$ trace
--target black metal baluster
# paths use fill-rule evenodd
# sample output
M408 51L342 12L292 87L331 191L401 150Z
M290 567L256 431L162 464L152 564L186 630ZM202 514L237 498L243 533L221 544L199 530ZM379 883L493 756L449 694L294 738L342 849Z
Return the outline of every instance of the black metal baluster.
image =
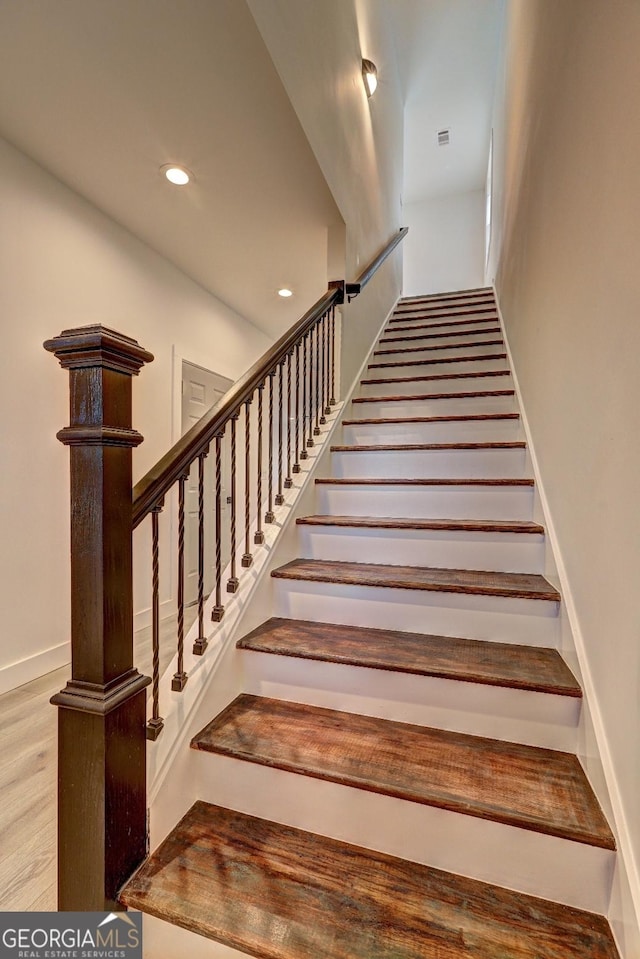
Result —
M239 582L236 571L236 457L236 429L239 413L235 413L231 419L231 486L230 501L231 509L230 532L231 566L230 577L227 583L227 592L234 593L238 590Z
M215 554L216 558L215 605L212 611L212 620L217 623L223 618L224 612L221 593L222 567L222 534L221 525L222 511L221 507L222 489L222 442L224 435L224 429L215 435L216 445L216 475L215 504L215 537L216 547Z
M326 379L325 373L326 361L326 344L325 329L326 313L318 323L318 333L321 344L321 362L319 368L321 395L320 409L321 415L319 421L321 425L325 425L327 421L325 416L326 408L326 395L325 391Z
M198 636L193 645L193 655L202 655L206 650L208 641L204 633L204 548L205 543L204 532L204 483L205 463L209 450L208 445L198 458L198 507L199 523L198 546Z
M178 493L178 558L177 581L177 669L172 679L171 687L173 691L182 691L186 684L188 677L184 669L184 553L185 531L185 485L188 479L188 473L183 475L179 478Z
M262 472L263 450L263 392L265 384L263 381L258 387L258 435L257 458L257 527L254 537L254 544L259 545L264 544L265 538L262 528Z
M278 382L278 483L278 491L275 498L275 505L284 505L283 484L283 370L284 360L279 363Z
M265 523L273 523L275 520L275 515L273 509L273 405L274 383L275 370L269 373L270 384L269 395L269 418L268 437L269 443L268 468L268 507L265 517Z
M299 431L300 423L300 341L297 341L295 351L296 355L295 396L295 461L292 468L293 474L300 473L299 455L300 455Z
M253 557L250 548L250 488L251 490L250 453L251 438L250 431L250 408L252 401L252 395L245 403L245 551L242 557L241 563L244 568L249 568L253 562Z
M314 350L313 329L309 333L309 432L306 444L308 448L314 447L313 432L313 381L314 359Z
M326 362L325 375L325 414L331 414L330 395L330 383L329 379L330 373L330 343L329 339L330 317L330 311L327 311L323 320L323 328L325 339Z
M335 306L332 306L331 313L331 358L330 362L331 368L331 380L330 401L329 399L330 406L336 405L335 390Z
M314 436L320 435L319 419L320 411L320 349L319 326L319 322L316 322L314 330L316 338L316 353L314 370L315 384L315 425L313 431Z
M152 717L147 723L146 731L147 739L155 741L159 736L164 724L159 714L159 688L160 670L159 647L159 514L162 509L163 503L161 502L152 508L152 649Z
M308 459L308 454L306 448L306 431L307 409L307 354L308 348L306 333L303 339L303 372L302 385L303 389L302 402L302 439L300 455L300 459L304 460Z
M294 485L291 475L291 421L292 407L291 384L291 374L292 352L289 352L287 356L287 445L286 476L284 480L284 488L290 488Z

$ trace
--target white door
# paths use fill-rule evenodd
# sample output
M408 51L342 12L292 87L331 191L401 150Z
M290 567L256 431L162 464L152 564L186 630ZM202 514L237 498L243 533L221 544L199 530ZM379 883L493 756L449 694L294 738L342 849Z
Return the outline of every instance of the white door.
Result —
M233 384L231 379L183 360L182 365L182 393L181 430L182 436L218 402ZM199 504L198 499L198 461L192 467L185 495L185 604L190 605L198 601L198 591ZM215 581L215 440L211 446L205 465L205 557L204 590L206 596L210 593ZM222 565L224 569L229 560L229 510L227 502L228 485L227 450L226 441L224 445L222 508L222 534L223 538Z

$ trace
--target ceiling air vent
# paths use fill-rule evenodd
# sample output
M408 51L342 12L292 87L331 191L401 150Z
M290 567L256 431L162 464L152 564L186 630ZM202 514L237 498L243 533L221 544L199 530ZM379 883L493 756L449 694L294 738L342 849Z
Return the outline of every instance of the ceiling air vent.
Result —
M450 129L441 129L437 133L438 146L445 146L449 145L450 141Z

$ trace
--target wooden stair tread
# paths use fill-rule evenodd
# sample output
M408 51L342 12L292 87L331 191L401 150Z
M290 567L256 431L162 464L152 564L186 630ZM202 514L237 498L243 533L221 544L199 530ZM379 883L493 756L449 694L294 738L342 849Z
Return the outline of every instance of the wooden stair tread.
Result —
M452 298L444 300L426 301L415 300L413 301L399 301L394 310L394 314L407 311L422 310L465 309L488 305L495 307L495 298L491 295L480 295L470 298Z
M366 378L360 381L362 385L368 385L412 382L421 382L456 379L489 378L492 377L511 376L510 370L496 370L494 371L471 371L437 374L424 374L419 376ZM361 402L361 398L355 397L352 402Z
M503 338L489 340L480 340L476 342L457 342L449 344L428 345L424 347L415 347L386 350L375 350L373 355L385 355L391 353L403 353L424 352L428 350L429 352L447 350L469 348L480 346L488 346L503 345Z
M315 479L315 483L319 485L357 485L422 486L439 485L446 486L450 485L459 486L523 486L534 487L534 480L530 478L442 478L438 477L430 478L371 478L367 477L355 478L333 477L320 477Z
M619 959L607 921L603 917L458 876L290 827L198 801L125 887L120 902L262 959L425 959L429 956L444 959L589 959Z
M513 520L483 520L400 517L358 516L326 514L317 514L298 518L296 522L300 525L313 525L364 528L431 530L444 530L474 532L499 532L544 535L544 527L534 522Z
M407 318L423 319L434 318L438 319L452 317L461 317L471 316L475 317L479 314L489 313L497 318L497 312L494 304L490 303L479 303L471 305L471 308L461 307L457 305L449 307L436 307L429 309L423 307L409 308L405 310L395 311L388 322L401 322ZM417 314L409 318L408 314Z
M483 414L455 415L447 417L385 417L353 419L348 419L341 421L344 426L399 424L426 423L444 421L461 421L479 419L518 419L520 414Z
M390 350L373 350L373 356L390 356L396 353L427 353L433 350L456 350L465 346L492 346L498 343L502 345L503 340L480 340L476 343L439 343L435 346L431 343L427 343L426 346L411 346L395 347Z
M613 836L576 756L566 753L302 704L241 694L192 739L192 747L305 775L535 831L607 849L615 849Z
M445 327L452 327L457 329L462 327L490 323L495 324L498 319L496 315L483 317L471 318L460 320L440 320L434 323L428 323L423 325L419 323L412 323L411 318L407 318L391 326L392 320L391 318L388 323L382 336L389 334L395 334L403 331L412 332L417 329L439 329ZM421 320L425 318L421 317L416 319ZM400 324L405 323L405 328ZM476 332L471 330L466 332Z
M419 398L432 400L439 399L457 399L478 398L508 396L515 396L515 392L513 389L509 390L483 390L443 392L428 394L424 394Z
M437 293L425 294L418 294L400 298L399 303L418 301L429 301L441 299L461 298L465 298L481 296L494 296L494 292L492 286L487 287L473 288L467 288L459 290L443 291Z
M428 308L433 308L434 304L441 304L448 305L453 304L457 301L460 301L462 305L471 305L480 302L488 302L495 303L495 297L492 290L476 290L478 291L467 292L456 294L438 294L426 296L418 296L401 298L396 305L396 309L423 304Z
M464 451L522 449L526 449L526 441L511 441L509 442L482 442L450 443L404 444L335 445L330 447L330 452L351 452L406 451Z
M536 574L495 571L451 569L351 562L299 558L271 571L274 578L353 585L493 596L509 598L518 598L559 602L560 594L543 576Z
M455 680L580 698L582 693L580 686L556 650L443 636L294 620L273 617L236 642L237 648L272 654Z
M504 359L506 359L506 353L496 353L484 354L477 356L451 357L445 357L423 360L412 360L392 362L377 362L368 364L368 369L381 368L396 368L408 366L423 366L454 363L475 362Z
M490 329L476 331L472 330L453 331L442 333L432 333L421 336L393 337L383 337L379 340L379 344L391 342L415 339L444 339L461 337L474 335L491 335L502 333L498 326Z

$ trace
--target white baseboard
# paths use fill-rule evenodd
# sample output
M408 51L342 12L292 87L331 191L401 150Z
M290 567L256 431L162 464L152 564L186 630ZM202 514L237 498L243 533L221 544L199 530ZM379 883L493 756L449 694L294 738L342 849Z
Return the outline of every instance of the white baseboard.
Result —
M19 661L0 668L0 694L20 686L56 669L66 665L70 662L70 643L66 642L36 653Z
M70 641L43 650L16 662L0 667L0 695L12 689L16 688L70 663L71 659ZM134 616L134 631L140 630L151 625L151 607L138 611ZM165 619L173 613L173 604L170 598L160 604L160 620Z
M497 293L494 286L496 305L521 416L521 420L531 460L537 493L544 518L544 524L549 546L553 555L563 603L572 635L575 653L580 671L584 699L588 708L614 821L610 824L617 840L618 852L618 885L626 888L620 889L612 902L608 917L611 923L623 959L635 959L640 953L640 873L634 852L626 816L609 746L605 725L595 689L592 671L560 543L547 497L511 351L508 336ZM634 915L628 915L630 908Z
M152 611L150 606L134 613L134 625L133 623L134 632L150 626L152 619ZM175 601L169 598L160 603L159 610L160 620L168 618L175 610Z

